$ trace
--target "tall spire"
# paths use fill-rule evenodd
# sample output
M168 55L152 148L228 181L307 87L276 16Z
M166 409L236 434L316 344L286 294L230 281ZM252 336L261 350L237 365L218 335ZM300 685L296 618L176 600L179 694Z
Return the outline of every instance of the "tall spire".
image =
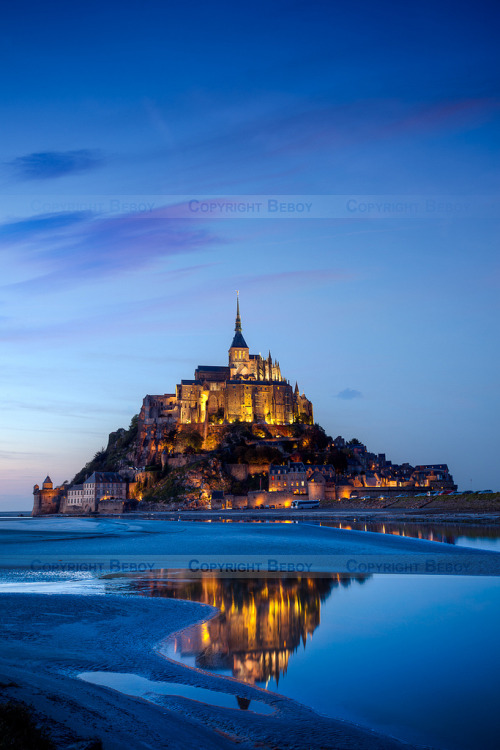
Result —
M248 348L244 338L242 334L242 330L240 313L239 306L239 291L237 291L237 307L235 328L235 332L233 340L230 348Z
M237 290L237 312L236 317L235 332L237 333L242 333L241 320L239 306L239 290Z

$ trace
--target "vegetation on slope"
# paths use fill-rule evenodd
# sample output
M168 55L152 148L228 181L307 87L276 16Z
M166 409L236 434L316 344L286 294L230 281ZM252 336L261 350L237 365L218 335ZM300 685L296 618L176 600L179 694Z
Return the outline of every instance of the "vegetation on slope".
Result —
M95 471L117 471L130 463L128 459L129 454L134 450L137 439L138 431L138 415L135 415L132 419L128 429L121 428L114 432L110 433L107 447L102 449L95 454L94 458L85 465L74 477L71 484L80 484Z
M184 425L167 431L150 454L152 463L146 467L135 489L135 496L141 500L168 503L182 500L199 501L215 490L240 494L262 488L267 490L267 466L272 463L282 465L290 460L316 464L332 464L338 472L345 472L348 453L331 448L332 439L319 424L309 425L298 423L287 426L272 426L237 422L229 425L210 426L208 438L203 447L203 438L197 430ZM143 446L139 446L138 416L134 416L128 430L120 429L110 434L107 448L100 450L75 476L72 483L78 484L95 471L117 471L132 467ZM184 457L186 465L161 466L161 454L175 458ZM251 468L247 477L229 468L233 464L247 465Z

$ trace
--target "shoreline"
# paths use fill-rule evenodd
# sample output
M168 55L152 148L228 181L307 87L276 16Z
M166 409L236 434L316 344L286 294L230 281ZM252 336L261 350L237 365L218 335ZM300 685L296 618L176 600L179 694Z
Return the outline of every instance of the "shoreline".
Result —
M245 507L232 509L214 508L180 509L158 503L142 501L135 511L98 513L80 513L76 512L38 515L30 518L117 518L157 518L165 520L197 520L230 519L255 521L260 520L341 520L354 514L359 518L372 517L382 520L431 520L435 522L446 520L462 523L476 522L483 523L500 523L500 492L487 495L474 494L470 495L428 497L384 498L373 498L362 501L358 499L322 502L320 507L311 509L273 508L253 508Z
M391 522L419 522L473 524L500 524L500 510L485 509L479 510L475 509L425 508L383 508L354 506L339 508L323 508L304 510L279 509L271 510L238 509L232 510L174 510L166 508L165 510L138 510L124 513L80 514L51 514L36 516L25 516L21 518L42 520L57 519L103 519L181 521L267 521L300 522L319 521L371 520ZM12 517L12 520L19 520L19 517Z
M141 750L168 747L174 750L273 747L279 750L353 750L408 750L417 746L374 732L340 718L331 719L298 702L229 677L205 672L171 660L161 654L161 646L168 637L216 614L218 610L199 602L111 593L100 595L81 593L77 594L3 593L1 600L3 606L2 635L0 642L0 678L5 696L32 705L59 739L57 747L62 750L83 737L100 737L104 750ZM487 575L498 574L497 553L462 549L450 550L432 542L366 532L319 528L316 524L194 524L185 517L185 523L157 523L149 519L141 523L137 514L128 514L125 518L104 521L99 541L94 518L75 519L71 529L62 521L27 524L24 519L4 524L5 545L18 553L24 539L32 555L38 555L37 546L49 543L51 555L57 562L70 552L74 557L92 552L105 555L147 555L153 560L160 555L181 556L186 553L242 560L245 555L294 555L320 555L328 562L331 556L387 555L387 559L417 562L430 556L437 562L480 563ZM265 703L276 709L270 716L237 709L214 706L183 697L159 697L153 702L78 679L79 674L98 671L133 674L157 682L176 682ZM226 511L243 521L243 511ZM318 515L316 510L307 512L309 519ZM270 511L282 517L285 511ZM262 511L255 514L262 520Z
M179 511L172 510L158 511L136 511L121 515L122 518L157 518L163 520L220 520L261 521L265 520L288 521L312 521L344 520L354 516L361 520L369 518L391 521L405 520L441 522L450 520L459 523L500 523L500 509L496 511L485 509L480 511L474 510L458 510L441 508L425 509L405 509L397 508L391 509L358 507L322 508L303 510L278 509L272 510L237 509L233 510L201 510ZM101 514L97 517L116 517L116 515L105 516Z
M161 645L168 637L207 618L218 612L207 605L180 600L146 599L121 595L91 596L27 594L4 594L2 600L7 621L11 629L0 642L0 679L5 697L33 706L38 719L42 718L58 748L68 747L77 740L101 738L104 750L143 750L155 748L224 750L237 747L248 748L270 743L274 748L350 750L409 750L416 747L343 720L325 717L306 706L278 694L225 677L190 668L161 655ZM177 682L223 692L270 705L275 711L267 715L237 709L218 707L179 697L163 696L153 702L78 679L80 673L94 671L133 673L153 680ZM39 631L40 617L43 621L43 632Z

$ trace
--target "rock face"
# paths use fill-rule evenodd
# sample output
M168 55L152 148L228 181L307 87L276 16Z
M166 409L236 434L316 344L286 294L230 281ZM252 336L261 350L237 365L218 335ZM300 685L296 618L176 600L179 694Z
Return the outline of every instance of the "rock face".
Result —
M170 469L168 474L153 485L146 485L138 490L144 500L165 502L180 501L206 504L211 497L213 491L229 492L231 485L231 479L225 471L222 463L218 457L213 456L199 456L192 462L186 465Z

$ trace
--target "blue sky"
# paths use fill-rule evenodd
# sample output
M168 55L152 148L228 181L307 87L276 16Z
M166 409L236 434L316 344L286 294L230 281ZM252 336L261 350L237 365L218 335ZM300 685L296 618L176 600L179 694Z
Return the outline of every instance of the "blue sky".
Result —
M80 5L20 3L4 9L0 38L1 87L0 224L0 338L2 349L0 421L1 501L4 507L30 508L32 486L49 472L56 483L71 478L119 426L127 426L146 393L168 393L200 363L224 364L234 325L234 289L240 289L244 334L253 352L274 353L284 373L313 399L316 418L330 434L357 437L395 461L448 463L461 488L500 488L498 463L499 131L499 12L495 3L359 3L345 8L330 2L221 3L88 3ZM193 212L191 200L214 200L263 203L261 213ZM312 206L309 213L267 212L267 200Z

